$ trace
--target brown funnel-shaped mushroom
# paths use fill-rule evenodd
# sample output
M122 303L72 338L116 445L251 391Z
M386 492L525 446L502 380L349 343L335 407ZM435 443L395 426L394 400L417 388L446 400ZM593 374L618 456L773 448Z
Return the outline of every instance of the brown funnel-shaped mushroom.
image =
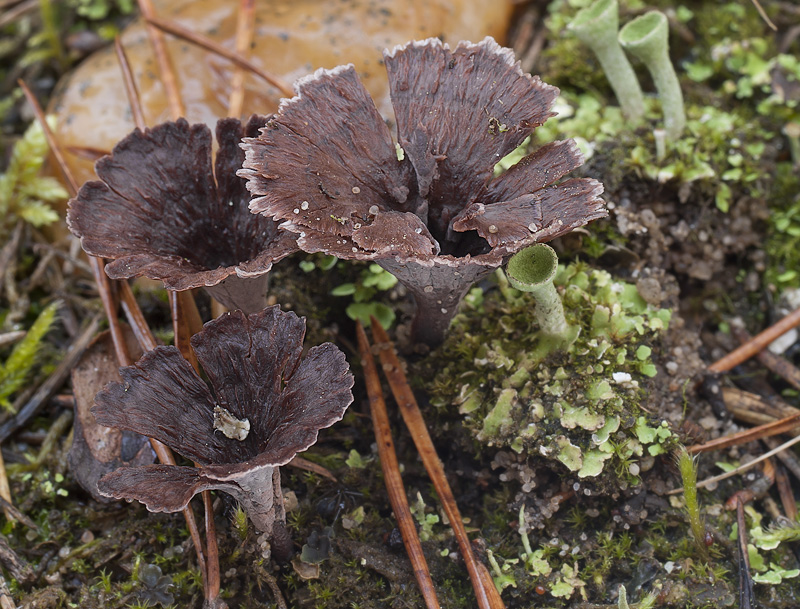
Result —
M412 43L384 54L397 125L397 145L351 65L319 71L296 84L298 96L285 101L256 138L245 139L246 160L239 175L248 178L247 188L255 195L250 210L283 221L281 227L299 234L298 245L307 252L323 252L343 258L373 260L397 276L414 295L418 309L412 327L414 337L433 346L441 341L460 300L472 284L519 250L535 242L548 241L607 214L600 196L602 184L589 178L556 182L584 161L572 140L545 145L500 176L494 177L495 164L549 118L558 89L522 72L512 53L489 38L477 44L462 42L453 50L436 39Z
M123 382L110 384L96 396L93 412L99 424L136 432L158 440L200 465L196 468L165 465L121 468L103 477L98 484L100 493L109 497L140 500L151 511L175 512L183 509L194 495L205 489L218 489L233 495L244 507L258 529L273 537L276 547L285 543L285 515L278 468L316 442L318 431L340 420L352 399L353 378L343 353L330 342L312 348L301 358L305 321L291 312L284 313L276 305L248 317L238 310L210 322L190 341L209 383L205 383L175 347L159 347L145 354L135 365L120 369Z
M264 309L267 274L274 262L297 250L293 236L277 229L277 224L269 218L255 218L248 211L249 196L243 180L235 175L245 157L238 144L245 134L255 135L268 118L253 116L245 128L235 119L221 119L217 125L218 152L212 172L212 141L209 129L203 125L190 125L184 120L164 123L143 132L137 129L116 145L112 154L97 161L96 172L102 181L87 182L69 205L67 220L70 229L80 240L86 253L114 260L105 267L108 275L114 279L142 276L162 280L168 289L179 290L204 287L220 302L230 308L253 312Z

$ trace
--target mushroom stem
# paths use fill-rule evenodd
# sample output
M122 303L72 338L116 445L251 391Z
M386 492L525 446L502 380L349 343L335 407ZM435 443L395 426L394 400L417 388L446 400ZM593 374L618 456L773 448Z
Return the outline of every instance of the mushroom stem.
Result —
M236 477L235 484L229 489L224 489L237 499L247 513L256 528L267 535L271 542L271 550L279 562L287 561L291 554L291 541L285 529L285 507L281 487L279 466L263 466L249 471L245 474Z
M558 266L558 258L556 253L550 246L543 244L535 244L514 255L509 261L506 269L509 281L513 287L532 294L536 302L535 311L535 316L542 332L548 336L561 340L566 340L569 335L569 327L566 321L562 303L553 282Z
M598 0L589 7L580 11L572 22L568 26L584 44L590 47L597 57L612 88L624 114L633 123L637 123L643 118L645 110L642 91L635 74L617 38L618 26L618 0Z
M669 56L668 43L668 20L661 11L651 11L626 24L619 33L619 42L626 50L643 61L651 74L661 100L665 126L668 138L674 141L679 138L685 126L686 120L682 93L678 79Z
M416 343L423 343L434 348L443 342L450 323L456 313L461 300L473 284L492 272L493 268L489 266L474 265L455 268L446 264L434 264L430 266L425 266L415 262L399 262L393 258L375 260L382 267L393 274L414 296L416 309L411 326L411 338Z
M231 310L241 309L247 315L259 312L268 306L266 294L269 274L245 278L232 275L215 285L204 288L209 295L221 304Z

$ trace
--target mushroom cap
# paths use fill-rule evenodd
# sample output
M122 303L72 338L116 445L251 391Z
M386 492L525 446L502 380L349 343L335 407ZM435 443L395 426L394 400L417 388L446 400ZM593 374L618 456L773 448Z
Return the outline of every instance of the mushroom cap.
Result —
M102 480L99 489L110 496L141 499L145 492L149 505L161 505L161 511L173 511L174 502L216 483L223 491L254 470L282 465L316 442L318 431L340 420L352 399L353 378L342 351L329 342L312 348L301 358L306 321L291 312L283 313L277 305L248 316L237 310L210 322L190 341L209 384L204 381L175 347L159 347L145 354L135 365L120 369L123 382L110 384L95 397L94 415L100 424L136 432L162 442L201 466L192 472L175 473L176 466L120 469ZM184 485L170 494L171 500L144 489L161 487L164 492L171 485ZM138 476L144 486L136 490Z
M245 163L239 175L248 179L247 188L255 195L250 210L283 221L282 228L299 234L298 245L307 252L321 251L343 258L378 260L388 258L430 266L438 262L453 268L469 264L498 267L505 257L532 243L550 240L605 214L601 183L586 178L553 184L584 161L573 140L545 145L500 176L494 177L494 165L548 119L559 90L522 71L512 52L488 38L477 44L462 42L453 50L437 39L409 43L384 54L397 126L397 145L351 65L320 71L296 83L297 96L284 102L257 137L244 139Z
M96 172L101 180L86 182L69 205L67 224L89 254L114 260L106 266L107 275L116 279L143 276L164 281L167 288L177 290L216 285L231 276L251 277L266 274L274 262L297 250L293 237L278 230L275 222L267 218L253 218L247 209L249 198L244 182L235 175L245 156L237 145L244 135L256 133L268 118L253 116L245 127L236 118L218 121L216 132L219 148L212 171L212 141L209 129L204 124L190 125L184 120L164 123L143 132L137 129L116 145L112 154L97 161Z

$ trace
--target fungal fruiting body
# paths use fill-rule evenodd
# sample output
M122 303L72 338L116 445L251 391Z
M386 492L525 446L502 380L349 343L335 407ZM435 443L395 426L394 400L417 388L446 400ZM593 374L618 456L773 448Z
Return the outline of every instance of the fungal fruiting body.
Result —
M353 379L343 353L331 343L315 346L301 359L305 321L274 306L247 317L239 310L211 321L190 341L208 381L208 385L174 347L159 347L145 354L135 365L121 369L122 383L112 383L96 396L93 412L99 424L136 432L163 442L199 466L156 465L121 468L102 478L97 488L104 496L140 500L150 511L181 511L195 494L210 488L232 494L244 507L257 528L281 544L285 541L285 515L278 468L315 442L319 431L341 419L352 398Z
M272 219L253 217L248 210L249 197L243 180L235 175L245 157L238 144L246 134L254 135L268 118L255 116L244 126L236 118L218 121L216 132L219 149L212 165L212 137L209 129L203 124L191 125L182 119L141 131L137 129L116 145L112 153L96 162L96 173L101 180L86 182L69 205L67 223L88 254L113 260L106 267L107 274L115 279L143 276L162 281L168 289L179 290L203 287L225 306L255 312L264 308L267 274L274 262L297 250L293 238L279 230Z
M250 210L282 222L281 228L296 234L299 247L308 252L323 252L347 259L373 260L397 276L414 296L418 308L411 329L414 339L432 345L440 343L461 299L472 284L502 264L507 257L530 244L552 239L607 213L599 197L603 186L593 179L572 179L555 183L584 161L573 140L548 143L496 178L494 166L548 118L559 90L522 71L512 52L488 38L479 43L460 42L453 50L437 39L413 42L384 54L397 126L396 143L352 66L319 71L296 83L297 96L284 102L257 137L244 139L245 163L239 175L248 179L247 188L255 195Z

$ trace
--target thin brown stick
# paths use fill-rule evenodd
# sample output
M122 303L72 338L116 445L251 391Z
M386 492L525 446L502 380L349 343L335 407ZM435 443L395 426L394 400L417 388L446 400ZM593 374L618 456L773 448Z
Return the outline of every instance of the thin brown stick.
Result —
M799 480L800 480L800 461L793 451L782 451L777 453L776 452L776 457L782 462L783 466ZM776 438L764 438L763 443L771 450L776 448L781 444Z
M368 340L362 324L357 322L357 337L361 362L363 367L378 452L388 496L422 595L428 609L439 609L439 603L410 509L401 476L397 457L393 442L386 406L382 393L381 384Z
M10 502L3 498L0 498L0 504L7 515L10 514L10 517L20 522L32 530L39 531L39 526L26 515L18 509Z
M777 27L768 16L762 6L758 0L751 0L752 4L754 5L758 12L761 17L771 30L778 32L778 29Z
M149 351L155 349L158 345L136 301L130 286L127 281L120 281L118 284L120 296L120 303L127 320L138 342L144 351Z
M750 572L750 564L747 543L746 525L744 513L744 504L740 501L736 504L737 520L737 537L739 554L738 558L739 576L739 607L742 609L755 609L755 599L753 581Z
M780 464L775 467L775 479L784 513L791 521L796 521L798 513L796 500L794 496L790 481L785 469Z
M800 413L776 421L712 440L703 444L690 446L686 450L691 454L695 454L712 450L717 450L754 441L760 439L784 433L799 426L800 426Z
M237 15L237 21L235 45L236 53L246 60L253 40L255 25L255 0L240 0L239 9ZM232 117L240 117L243 110L245 87L245 71L241 66L236 66L231 80L231 90L229 98L228 115Z
M783 357L774 353L768 349L764 349L755 356L761 364L776 375L782 378L796 389L800 390L800 370ZM734 336L740 343L745 344L753 338L744 328L732 327L731 331Z
M744 488L736 491L725 503L726 509L731 510L736 509L736 503L740 501L746 504L752 501L763 498L774 484L776 476L775 471L776 471L771 459L767 459L762 462L762 476L758 477Z
M494 609L503 608L504 604L494 585L486 585L492 581L487 568L475 557L459 511L445 474L443 465L436 451L412 391L407 381L399 360L387 335L378 321L372 316L371 325L374 340L379 349L379 358L395 399L428 474L432 481L452 528L461 553L466 565L479 607L483 609Z
M782 444L753 460L745 464L739 466L734 469L719 475L704 479L696 484L696 488L704 488L712 484L728 478L748 470L767 459L783 451L800 442L800 435ZM673 495L683 493L683 488L679 488L665 493L668 495Z
M103 261L93 256L89 256L90 265L108 321L114 347L120 365L125 366L131 363L122 331L119 325L117 314L117 303L111 290L108 278L105 274ZM67 165L64 157L56 138L46 121L46 117L38 101L24 82L20 80L18 83L34 111L36 117L42 128L51 151L55 157L67 183L68 189L73 198L78 194L78 185Z
M221 584L219 564L219 553L216 529L214 518L213 502L210 490L205 490L202 494L205 515L206 553L205 592L204 591L205 601L204 606L211 607L217 607Z
M110 151L92 147L70 146L66 146L65 150L71 154L79 158L93 162L95 162L101 158L110 154Z
M148 36L159 67L160 79L164 87L173 120L185 114L174 69L171 63L162 32L152 24L152 19L156 18L155 10L151 0L137 0L142 15L146 21Z
M305 458L296 455L288 464L288 466L317 474L334 482L338 482L337 478L326 468Z
M135 81L127 56L123 47L119 35L115 39L115 50L123 77L123 81L134 121L135 126L143 131L146 126L146 122L141 105L137 87Z
M723 387L722 394L726 407L737 420L753 425L760 425L768 423L800 413L800 409L793 407L781 399L776 397L766 400L755 394L732 387ZM799 432L790 432L796 435Z
M755 336L752 340L736 349L708 367L708 372L715 372L719 373L727 371L756 355L779 337L800 324L800 307L786 316L778 322Z
M294 97L294 90L279 78L263 70L238 54L229 50L210 39L185 28L176 23L167 21L157 18L146 18L149 23L163 31L197 45L232 62L236 65L251 72L279 90L284 97Z
M202 321L192 294L190 290L178 292L171 290L168 291L173 327L175 345L196 370L199 370L199 364L190 342L191 337L202 329Z
M0 28L13 22L29 12L35 11L39 4L38 0L27 0L7 10L0 18Z
M19 247L22 237L25 225L25 221L19 220L16 224L10 240L6 242L0 251L0 290L2 290L6 275L2 270L9 268L17 257Z
M22 90L27 100L32 107L35 115L42 128L51 152L54 156L61 171L67 183L68 189L72 196L76 195L79 188L77 183L69 170L60 147L55 138L45 119L45 115L38 101L30 89L24 81L18 80L18 85Z
M41 125L51 150L73 195L78 191L77 183L67 165L60 147L44 118L44 114L38 102L24 82L18 81L34 111ZM156 343L135 300L128 284L124 281L119 283L122 294L130 296L126 306L140 321L137 338L141 335L145 341L140 340L140 344L145 351L155 348ZM116 311L110 291L103 288L103 284L107 279L102 267L102 261L89 255L93 270L100 271L95 273L105 313L113 329L116 318ZM191 537L194 543L201 572L206 573L205 555L197 524L189 505L183 511ZM162 464L175 465L175 460L169 447L154 439L150 439L151 446ZM114 339L116 356L121 359L119 365L126 365L122 362L128 358L124 347L117 347ZM126 344L120 330L120 345ZM22 415L22 410L15 419Z

